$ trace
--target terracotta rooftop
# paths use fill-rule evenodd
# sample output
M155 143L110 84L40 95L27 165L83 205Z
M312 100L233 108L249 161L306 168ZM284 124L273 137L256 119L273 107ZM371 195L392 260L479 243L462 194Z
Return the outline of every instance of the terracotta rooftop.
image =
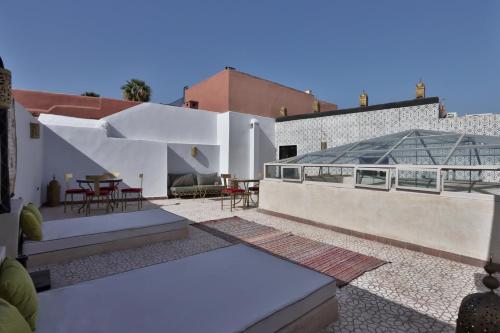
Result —
M24 106L30 112L36 116L43 113L81 118L94 119L99 119L121 111L141 103L137 102L97 97L92 97L57 93L53 93L37 91L14 89L13 94L14 99Z

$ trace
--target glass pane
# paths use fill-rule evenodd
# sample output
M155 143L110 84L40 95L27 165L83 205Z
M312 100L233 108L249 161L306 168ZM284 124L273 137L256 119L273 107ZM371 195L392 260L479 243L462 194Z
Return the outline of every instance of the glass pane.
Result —
M342 184L354 184L353 172L354 168L328 167L304 167L304 180L311 181L326 182Z
M299 167L283 167L282 169L283 175L283 179L300 179L300 174Z
M438 175L437 170L412 170L398 169L398 186L411 187L411 188L422 189L437 190L437 177Z
M448 170L443 172L443 190L451 192L476 193L500 195L500 172L491 170Z
M265 177L268 178L281 178L280 171L280 166L274 165L266 165L265 170Z
M363 169L358 169L356 175L356 184L359 185L374 187L386 188L386 182L388 171L383 170Z

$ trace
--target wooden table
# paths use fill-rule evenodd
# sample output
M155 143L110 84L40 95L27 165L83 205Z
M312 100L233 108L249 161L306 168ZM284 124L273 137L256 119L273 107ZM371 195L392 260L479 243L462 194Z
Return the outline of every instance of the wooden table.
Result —
M79 187L85 190L89 190L93 191L94 190L92 186L95 182L95 180L85 179L77 179L76 182L77 182ZM119 183L120 183L124 180L120 178L106 178L99 180L99 184L107 184L111 187L118 188ZM85 206L86 202L84 202L82 206L78 209L79 214L81 211ZM113 211L113 207L112 205L112 209Z

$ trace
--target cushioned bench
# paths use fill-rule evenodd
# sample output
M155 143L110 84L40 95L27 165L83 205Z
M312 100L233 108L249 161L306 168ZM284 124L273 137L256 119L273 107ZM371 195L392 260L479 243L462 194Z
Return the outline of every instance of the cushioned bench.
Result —
M39 294L39 314L37 324L37 333L71 332L75 333L92 332L174 332L179 333L208 332L316 332L338 317L335 279L305 268L244 245L234 245L189 257L126 272L58 289L47 291Z
M42 229L43 237L41 241L24 241L22 253L29 256L28 265L37 265L66 260L78 257L144 245L152 242L186 237L188 233L187 226L189 221L185 218L169 212L163 209L156 209L125 213L47 221L42 223Z
M198 196L203 197L207 195L220 195L225 186L221 185L221 179L217 173L206 174L194 173L189 173L187 174L169 174L168 176L169 196L177 197L194 196L194 197Z

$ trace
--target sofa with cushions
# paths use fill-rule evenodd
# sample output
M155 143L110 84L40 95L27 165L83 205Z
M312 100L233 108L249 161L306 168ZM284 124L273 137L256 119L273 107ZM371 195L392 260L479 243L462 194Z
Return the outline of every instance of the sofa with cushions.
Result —
M169 196L178 197L194 196L219 195L224 187L221 182L220 176L216 173L205 174L197 173L189 173L185 174L168 174L169 188Z

